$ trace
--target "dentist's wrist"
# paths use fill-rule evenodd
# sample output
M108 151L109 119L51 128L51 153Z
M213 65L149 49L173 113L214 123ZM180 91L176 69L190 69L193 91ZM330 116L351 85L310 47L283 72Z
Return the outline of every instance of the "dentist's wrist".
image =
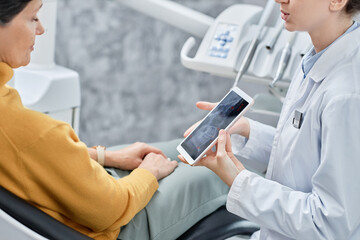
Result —
M237 176L242 170L241 170L236 167L232 167L221 173L217 173L217 174L224 183L230 187L231 187L233 183Z

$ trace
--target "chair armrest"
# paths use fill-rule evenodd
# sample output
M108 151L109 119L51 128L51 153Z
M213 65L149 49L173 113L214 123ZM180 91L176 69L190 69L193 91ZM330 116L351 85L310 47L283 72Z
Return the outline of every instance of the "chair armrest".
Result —
M259 226L233 214L227 211L225 206L223 206L211 214L201 220L176 240L197 240L201 239L212 240L226 239L238 235L242 235L249 236L253 233L259 230Z
M33 206L28 203L24 200L18 197L1 186L0 187L0 208L9 215L33 231L48 239L60 239L85 240L92 239L65 225L59 221L55 219Z

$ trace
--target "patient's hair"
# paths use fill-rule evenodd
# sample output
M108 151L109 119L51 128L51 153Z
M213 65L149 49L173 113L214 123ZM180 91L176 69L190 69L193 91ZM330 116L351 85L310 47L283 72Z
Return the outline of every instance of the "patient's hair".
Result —
M11 22L12 19L24 9L31 0L0 0L0 25L5 25L10 22Z
M346 13L354 15L355 14L359 13L360 11L360 0L348 0L348 2L345 9L346 11Z

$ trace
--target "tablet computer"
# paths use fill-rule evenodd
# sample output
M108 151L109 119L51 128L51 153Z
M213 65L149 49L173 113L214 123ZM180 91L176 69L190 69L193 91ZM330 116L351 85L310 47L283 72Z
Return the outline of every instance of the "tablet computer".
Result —
M180 153L191 166L203 157L206 152L214 146L217 140L220 129L228 130L254 103L253 99L240 89L235 87L230 90L220 102L210 111L196 128L177 146L177 149Z

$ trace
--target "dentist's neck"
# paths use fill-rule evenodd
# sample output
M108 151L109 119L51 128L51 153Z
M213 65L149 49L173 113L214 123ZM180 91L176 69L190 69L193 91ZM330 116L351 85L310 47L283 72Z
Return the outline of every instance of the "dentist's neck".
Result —
M348 16L342 15L340 16L329 19L330 20L325 22L320 26L315 27L317 28L310 31L309 32L310 36L316 52L317 53L321 51L330 45L338 38L347 31L348 27L349 29L353 23L353 20L351 16Z

